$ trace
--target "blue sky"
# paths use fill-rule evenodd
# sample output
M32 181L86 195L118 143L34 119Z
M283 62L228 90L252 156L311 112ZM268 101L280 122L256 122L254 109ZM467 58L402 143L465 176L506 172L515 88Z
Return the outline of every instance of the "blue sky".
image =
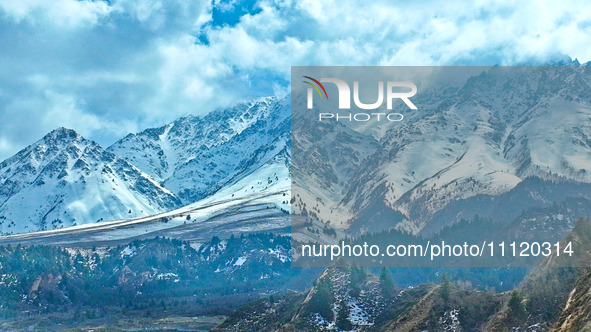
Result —
M247 99L276 94L288 92L290 65L482 65L541 64L571 56L584 62L591 59L591 7L568 1L362 1L336 0L271 1L119 0L99 1L71 0L0 0L0 161L8 157L56 127L67 126L106 146L128 133L163 124L186 114L200 114Z

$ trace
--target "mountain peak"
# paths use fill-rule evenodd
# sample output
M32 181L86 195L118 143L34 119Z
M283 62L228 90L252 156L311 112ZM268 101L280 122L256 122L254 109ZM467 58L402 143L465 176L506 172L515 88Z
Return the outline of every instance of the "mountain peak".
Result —
M246 102L242 102L228 108L219 108L203 116L189 115L180 118L164 126L145 130L137 134L128 136L109 147L109 151L133 164L167 186L187 203L191 203L216 191L225 183L232 181L264 164L282 150L288 140L289 130L289 110L287 98L282 100L275 97L266 97Z
M64 127L58 127L47 134L47 135L68 134L66 135L78 136L79 134L73 129L68 128Z
M48 141L66 141L66 142L87 140L79 134L74 130L69 128L60 127L53 130L44 136L42 140L47 142Z
M168 210L178 205L179 201L170 193L134 166L106 151L98 143L86 139L71 129L60 127L50 132L41 139L0 164L0 211L0 234L5 235L33 231L62 228L83 223L143 216Z

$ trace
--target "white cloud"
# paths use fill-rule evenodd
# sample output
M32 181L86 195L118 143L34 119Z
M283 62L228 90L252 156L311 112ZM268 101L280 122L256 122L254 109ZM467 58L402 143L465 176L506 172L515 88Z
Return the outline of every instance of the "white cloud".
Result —
M184 30L188 33L209 20L212 6L209 1L177 0L114 0L113 5L114 11L125 15L129 15L139 21L147 27L160 33L166 33L172 30Z
M271 68L279 66L283 68L292 64L335 65L443 65L479 62L485 64L513 64L517 62L535 59L542 61L566 54L586 60L591 59L591 52L587 46L591 39L590 27L591 10L579 7L576 3L527 1L519 2L497 2L481 1L469 3L459 1L410 3L374 2L365 4L362 9L357 1L325 1L305 0L295 4L289 1L276 3L269 1L261 3L261 12L255 15L245 15L238 25L211 31L209 35L212 47L239 50L241 56L224 59L241 68ZM298 44L307 46L300 52L294 52L294 47L285 47L289 38L294 38Z
M40 0L13 1L9 0L0 0L0 9L9 17L17 22L26 21L33 24L40 25L48 23L60 27L72 28L89 25L94 25L103 17L109 14L110 8L106 2L98 1L57 0L52 1Z
M214 6L224 12L227 12L233 10L238 2L238 0L228 0L230 1L222 0L214 0L213 3Z
M14 153L14 145L8 138L4 137L0 137L0 155L3 155L8 156Z
M243 1L143 0L84 1L72 0L0 0L0 45L3 49L0 66L0 160L58 126L69 126L107 146L127 132L163 124L187 113L202 114L214 108L231 104L244 98L287 93L291 65L385 65L516 64L526 62L542 63L566 54L585 62L591 58L591 8L572 1L445 1L414 2L327 0L259 0L254 10ZM220 21L213 22L212 9L221 11Z
M73 128L82 135L91 138L96 131L110 131L115 134L123 136L133 130L137 130L137 126L132 122L127 121L115 123L84 110L83 101L78 100L75 96L62 94L46 89L45 94L46 99L44 102L46 109L43 116L40 120L40 126L48 131L58 127L62 127Z

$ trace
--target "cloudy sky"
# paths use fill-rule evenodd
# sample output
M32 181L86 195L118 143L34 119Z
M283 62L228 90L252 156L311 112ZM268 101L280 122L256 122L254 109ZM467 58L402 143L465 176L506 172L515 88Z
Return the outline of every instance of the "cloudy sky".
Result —
M482 65L541 64L570 56L586 63L591 57L591 7L568 1L413 1L231 0L227 1L167 0L0 0L0 161L60 126L72 128L106 147L128 133L163 124L186 114L202 114L238 101L268 95L285 94L289 87L290 65Z

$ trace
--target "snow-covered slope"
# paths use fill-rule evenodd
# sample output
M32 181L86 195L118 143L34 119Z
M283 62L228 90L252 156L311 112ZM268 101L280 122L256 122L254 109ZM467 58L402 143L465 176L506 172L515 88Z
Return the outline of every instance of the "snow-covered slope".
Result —
M411 138L402 130L397 138L408 143L400 147L396 159L381 166L381 172L386 173L391 187L386 198L391 205L417 221L420 228L433 213L452 201L483 194L495 195L509 191L525 178L531 176L547 179L565 178L587 183L591 182L591 126L591 96L589 83L590 75L581 75L588 69L584 67L539 67L525 70L521 75L508 74L502 69L493 69L469 80L457 93L455 103L447 109L408 124L421 132L420 137ZM389 170L396 168L404 171L404 179ZM421 158L411 158L413 154ZM400 183L407 184L403 189Z
M404 228L414 232L420 231L435 213L450 203L482 194L496 195L508 192L524 179L531 176L556 180L565 179L591 183L591 82L590 67L572 66L568 67L532 67L510 68L496 67L484 69L482 74L468 78L464 84L451 88L432 87L417 95L418 110L405 114L405 120L377 136L378 131L371 128L354 128L367 137L366 142L378 139L379 147L372 155L366 156L350 176L334 178L334 183L345 183L345 195L337 196L312 194L303 204L316 206L315 214L326 219L339 210L343 227L348 227L351 221L363 214L371 203L381 202L395 213L401 212L408 220L403 223ZM324 165L336 168L335 159L325 161ZM318 205L315 197L320 197L324 202ZM300 160L294 148L294 161ZM322 183L315 183L316 189L321 188ZM299 170L306 165L293 165Z
M0 165L0 231L13 233L114 219L171 211L184 205L191 206L231 201L238 206L251 197L266 197L264 204L271 203L287 211L288 190L293 189L293 210L347 229L357 219L369 218L378 224L385 220L413 232L421 232L437 212L452 204L456 212L460 201L484 195L498 195L509 192L528 177L591 183L591 67L525 67L515 70L499 67L488 68L459 85L443 88L433 87L417 94L418 110L406 113L404 121L383 128L355 127L337 123L315 121L313 112L291 115L290 99L267 98L212 112L205 116L186 116L164 126L129 135L113 145L105 152L95 143L87 141L70 131L59 129ZM290 188L289 166L295 178ZM297 129L291 138L291 121ZM371 216L376 214L381 216L379 222Z
M36 244L81 245L85 246L98 244L105 245L128 241L134 238L152 238L156 236L167 236L194 241L203 241L215 236L265 231L286 232L290 227L289 204L291 183L289 172L290 157L286 148L253 172L223 188L211 196L197 202L161 213L137 218L130 218L77 225L72 227L0 237L0 245L20 243Z
M129 161L161 182L187 204L192 203L214 193L224 186L256 170L288 146L290 119L289 99L265 98L256 102L242 103L232 108L216 110L203 117L195 116L186 116L160 128L147 129L140 133L129 135L111 146L108 150Z
M358 173L363 171L359 166L378 149L377 140L359 133L348 127L338 122L318 122L314 113L307 114L294 114L292 138L293 159L292 170L293 179L292 194L294 198L293 207L295 213L304 215L317 216L322 220L342 228L348 226L347 222L350 217L350 207L340 204Z
M132 219L174 211L184 205L217 203L234 198L246 200L258 195L272 197L257 204L273 204L285 211L290 210L288 197L290 153L289 137L290 115L289 100L270 97L255 102L243 103L231 108L216 110L203 117L186 116L160 128L147 129L138 134L131 134L116 143L107 152L96 143L85 139L72 130L61 128L52 132L42 139L0 164L0 232L4 235L55 229L104 221Z
M60 128L51 132L41 139L0 164L0 233L9 234L67 227L81 223L91 223L99 221L144 216L168 210L177 206L181 203L174 195L131 164L100 147L97 143L87 140L71 129Z

